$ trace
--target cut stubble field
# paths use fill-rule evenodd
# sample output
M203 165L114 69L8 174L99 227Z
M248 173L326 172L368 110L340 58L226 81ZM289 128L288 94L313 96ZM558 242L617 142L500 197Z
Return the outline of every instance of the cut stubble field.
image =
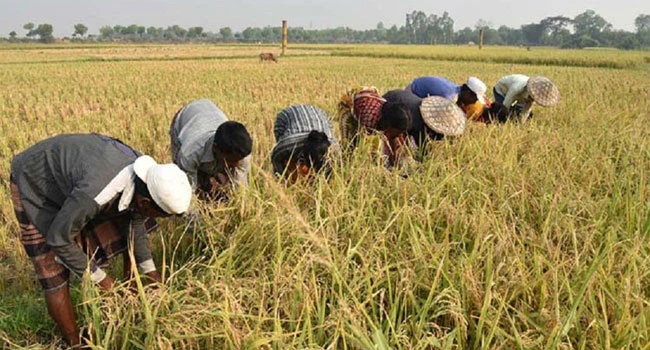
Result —
M483 55L476 48L307 45L294 47L278 64L258 62L257 53L278 49L254 46L160 45L64 46L0 46L0 348L56 349L59 336L47 314L44 299L19 240L8 187L11 156L46 137L62 133L97 132L114 136L160 161L170 162L168 129L172 116L185 102L202 97L213 99L231 118L245 123L254 139L253 162L250 187L238 190L229 205L201 206L202 222L190 233L185 219L161 220L161 227L151 238L155 260L164 267L165 287L156 291L143 286L137 296L99 292L86 281L72 283L79 324L89 329L96 349L349 348L355 349L546 348L551 349L650 348L650 75L648 52L535 50L487 48ZM330 180L286 188L272 174L269 154L274 143L272 129L276 113L292 103L310 103L322 108L334 118L338 97L351 85L375 85L382 91L404 87L414 76L442 75L458 83L475 74L491 87L501 76L513 73L547 76L558 84L563 101L554 108L537 108L530 123L487 126L471 124L463 137L430 145L426 159L412 169L407 180L381 167L363 148L344 161L336 161Z

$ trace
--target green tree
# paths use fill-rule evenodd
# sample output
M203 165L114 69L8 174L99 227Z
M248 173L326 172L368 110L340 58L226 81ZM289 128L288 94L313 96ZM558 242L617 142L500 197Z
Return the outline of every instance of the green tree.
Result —
M508 45L518 45L523 44L524 41L522 31L518 29L511 28L504 25L501 25L497 30L502 40L503 44Z
M219 30L219 32L224 40L232 40L233 38L233 33L231 28L229 27L224 27Z
M9 34L11 40L12 38L12 40L16 38L17 34L15 31L11 31Z
M252 42L261 40L262 36L262 32L260 28L259 28L248 27L241 32L242 36L245 41Z
M477 41L478 36L473 29L469 27L466 27L461 30L455 33L455 38L454 43L462 45L466 45L470 43L476 43Z
M552 17L548 17L542 20L540 23L548 33L550 36L556 35L566 29L573 24L573 20L567 17L563 16L556 16Z
M543 25L539 23L532 23L525 25L521 26L523 37L527 45L539 45L541 44L545 29Z
M587 35L583 35L579 36L574 34L571 39L571 40L563 44L561 48L576 48L595 47L599 46L599 42Z
M115 32L113 27L109 26L102 26L99 30L101 37L107 39L112 37Z
M639 14L635 19L635 26L637 30L637 32L650 32L650 15L648 14Z
M39 24L37 28L33 30L34 35L38 35L39 37L39 41L45 43L51 43L55 41L55 39L52 34L53 32L53 26L50 24Z
M120 34L121 33L123 35L136 35L138 32L139 27L135 24L133 24L126 27L121 28Z
M203 34L203 27L197 26L199 27L192 27L188 28L187 36L191 38L197 38L202 36Z
M541 38L542 44L549 45L560 46L566 41L570 40L571 32L567 29L573 24L573 20L567 17L561 16L555 16L553 17L548 17L542 20L540 24L543 28L544 33L543 33Z
M641 44L635 33L624 31L617 31L610 33L614 36L610 41L616 47L623 50L634 50L640 48Z
M123 30L124 31L126 27L125 27L121 25L116 25L112 27L114 32L113 35L119 35L123 34Z
M23 30L24 28L27 32L25 36L30 37L36 34L34 32L35 24L31 22L24 24L23 26Z
M87 33L88 29L88 27L83 24L79 23L79 24L74 25L74 31L73 36L74 36L78 35L82 37Z
M376 26L376 39L381 42L387 40L387 34L388 30L385 27L384 23L382 22L378 22Z
M600 42L602 38L601 36L602 32L611 31L612 25L599 15L592 10L586 10L585 12L576 16L573 21L576 37L588 36L595 40Z
M146 29L146 34L152 38L158 38L162 35L163 31L163 29L162 28L158 28L151 26Z
M641 14L635 18L635 23L637 34L638 40L641 45L650 45L650 15L646 14Z
M179 38L184 38L187 34L187 30L183 28L178 25L174 25L171 27L168 28L173 31L174 35Z

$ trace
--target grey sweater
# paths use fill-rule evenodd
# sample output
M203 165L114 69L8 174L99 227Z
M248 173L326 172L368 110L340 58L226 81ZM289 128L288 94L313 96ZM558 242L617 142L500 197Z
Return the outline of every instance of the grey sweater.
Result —
M96 198L123 169L134 162L140 154L118 140L98 134L64 134L47 139L38 143L15 156L11 164L11 175L18 188L27 217L46 238L46 242L55 252L58 258L75 274L82 275L88 265L93 273L99 268L93 264L89 264L86 254L76 245L74 239L89 221L124 214L118 211L117 203L121 194L117 193L114 198L98 202ZM138 214L130 212L136 262L141 263L152 259L146 240L145 218Z
M235 184L246 186L248 182L248 174L250 170L251 154L246 157L233 169L229 169L223 161L215 159L212 150L215 133L219 126L228 121L224 112L211 101L206 99L199 99L191 102L182 108L172 126L170 135L172 144L179 149L177 157L174 161L180 168L186 172L193 187L197 185L197 173L200 171L210 175L221 174L228 176L232 175Z

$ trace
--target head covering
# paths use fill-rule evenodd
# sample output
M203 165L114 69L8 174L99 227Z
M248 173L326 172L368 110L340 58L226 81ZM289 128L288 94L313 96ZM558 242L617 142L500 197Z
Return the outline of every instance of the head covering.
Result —
M386 101L378 93L376 89L365 89L355 94L353 108L353 117L363 126L368 129L375 129L378 122L381 116L381 109Z
M192 190L186 174L175 164L158 164L154 159L149 156L138 157L133 165L134 172L147 186L148 190L156 204L168 214L183 214L189 207L192 195Z
M475 77L469 77L466 83L470 90L474 92L477 96L478 100L481 104L486 105L486 97L487 87L485 83L479 79Z
M555 105L559 102L560 98L560 94L558 89L556 85L549 79L545 77L541 76L536 76L529 79L527 85L527 90L529 94L533 99L537 103L541 105L546 107Z
M271 153L271 159L276 173L282 173L286 165L283 160L289 158L289 156L303 147L310 132L314 130L325 133L328 137L331 149L336 150L338 146L338 142L333 133L331 124L325 111L313 105L292 105L282 110L277 116L274 127L274 134L277 141Z
M437 132L446 136L454 136L461 135L464 131L467 119L464 112L454 103L442 97L434 96L423 99L420 107L420 111L424 122L428 127Z
M440 96L450 100L456 100L461 89L461 87L455 83L445 78L438 76L422 76L424 77L415 78L407 88L409 90L419 97L424 98L431 96Z
M465 114L467 119L470 121L479 121L485 108L488 108L478 100L474 103L469 105L462 106L461 108Z

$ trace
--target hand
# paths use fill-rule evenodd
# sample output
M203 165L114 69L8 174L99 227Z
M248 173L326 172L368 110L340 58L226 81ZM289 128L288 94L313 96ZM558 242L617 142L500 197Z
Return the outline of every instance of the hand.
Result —
M218 172L214 178L216 181L220 186L224 186L228 185L229 181L229 179L226 175Z
M98 283L99 287L103 290L107 291L111 289L114 286L115 282L111 277L107 275L103 280Z
M223 186L216 177L209 177L209 192L211 197L215 197L217 193L221 191L221 187Z
M209 177L209 190L207 193L207 198L212 201L215 202L227 201L228 197L229 185L229 178L225 175L221 174L217 174L217 175Z

